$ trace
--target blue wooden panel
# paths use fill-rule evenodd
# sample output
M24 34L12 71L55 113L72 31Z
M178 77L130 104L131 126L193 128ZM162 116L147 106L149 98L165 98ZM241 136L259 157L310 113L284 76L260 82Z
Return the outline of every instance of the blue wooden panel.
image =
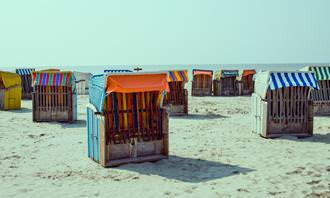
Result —
M97 120L95 115L93 115L93 150L94 154L93 152L94 159L95 161L99 161L99 157L97 156L99 156L98 143L99 136L98 129L98 120Z
M88 156L91 158L93 158L93 127L92 129L93 125L93 111L91 109L87 108L87 131L88 135L87 133L88 143Z

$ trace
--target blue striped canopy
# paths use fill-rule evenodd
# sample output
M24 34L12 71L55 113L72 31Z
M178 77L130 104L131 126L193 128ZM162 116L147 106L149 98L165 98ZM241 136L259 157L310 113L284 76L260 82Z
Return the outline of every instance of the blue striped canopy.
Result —
M125 69L108 69L103 71L105 72L103 73L119 73L132 72L131 70Z
M32 72L36 70L35 69L29 68L25 68L23 69L16 69L16 73L19 75L31 75Z
M315 77L315 73L305 72L273 72L270 74L269 87L271 90L275 90L280 88L298 86L302 86L307 87L305 86L311 87L315 89L319 89L318 83Z
M265 98L268 90L276 90L281 88L292 87L309 87L313 89L319 89L318 81L317 80L314 73L313 72L305 71L286 71L282 72L276 71L264 71L256 73L254 81L255 81L255 93L260 96L260 97Z

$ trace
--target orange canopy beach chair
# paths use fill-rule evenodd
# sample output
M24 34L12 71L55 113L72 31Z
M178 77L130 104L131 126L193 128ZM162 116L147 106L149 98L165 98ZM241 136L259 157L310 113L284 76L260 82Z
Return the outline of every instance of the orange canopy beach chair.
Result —
M109 74L95 75L90 79L90 94L89 103L87 107L87 120L88 154L89 157L103 166L117 166L124 163L153 161L168 158L168 116L166 111L163 107L163 102L166 94L169 90L167 79L167 73L121 73L115 74L107 73Z
M204 70L194 69L193 72L192 91L192 96L211 96L212 94L212 85L213 71L211 70Z

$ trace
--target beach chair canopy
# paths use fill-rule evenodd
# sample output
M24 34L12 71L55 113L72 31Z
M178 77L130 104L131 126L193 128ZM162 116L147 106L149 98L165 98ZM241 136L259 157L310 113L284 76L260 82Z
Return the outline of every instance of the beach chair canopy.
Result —
M73 73L69 71L51 71L47 70L49 71L36 71L32 72L32 85L35 86L55 86L57 87L62 86L71 87L74 92L75 88L75 81L76 81L75 77Z
M18 68L20 69L16 69L16 72L17 74L22 76L23 75L31 75L34 70L35 72L35 69L31 68Z
M302 67L301 71L311 71L315 73L315 76L317 80L330 80L330 66L308 66L303 68Z
M103 73L122 73L133 72L131 70L125 69L107 69L103 71L105 72Z
M0 88L3 88L7 89L16 86L21 86L21 79L19 75L15 73L10 72L0 71Z
M182 70L184 71L168 71L168 79L167 77L168 82L188 82L188 75L187 70Z
M220 79L231 77L235 77L239 76L239 71L237 70L218 70L220 71L216 71L215 75L215 79L218 80L222 80Z
M104 100L106 96L113 92L122 93L130 93L143 92L158 91L163 94L165 94L165 92L169 92L169 88L167 80L167 73L163 72L164 73L123 73L113 74L99 75L95 75L91 78L89 87L90 87L89 95L90 103L94 105L99 112L102 112L103 108Z
M83 81L83 80L88 81L93 75L90 73L78 72L74 72L74 77L75 75L76 82Z
M252 69L243 69L245 70L240 70L239 75L238 77L237 75L237 80L240 80L238 81L242 80L243 77L251 75L255 75L256 74L256 70Z
M318 83L313 72L303 71L296 71L298 72L293 71L291 72L287 71L283 72L275 71L266 71L258 73L255 79L255 93L257 94L264 99L265 99L267 91L270 90L274 90L287 87L299 87L297 86L305 87L309 87L315 89L319 89Z
M194 69L193 72L193 76L200 75L207 75L211 77L213 77L213 71L211 70L206 70Z

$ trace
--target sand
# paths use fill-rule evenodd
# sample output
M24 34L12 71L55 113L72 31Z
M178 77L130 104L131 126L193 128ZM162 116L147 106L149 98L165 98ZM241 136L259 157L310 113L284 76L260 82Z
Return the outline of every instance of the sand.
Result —
M306 197L330 197L330 117L314 117L314 137L299 139L292 137L286 137L275 139L264 139L251 132L250 121L250 97L189 97L189 117L170 117L170 160L162 160L155 163L129 164L115 168L104 168L87 157L86 134L86 105L88 101L88 96L79 96L78 122L74 124L52 123L32 123L31 101L22 101L23 110L17 111L0 111L0 197L157 197Z

